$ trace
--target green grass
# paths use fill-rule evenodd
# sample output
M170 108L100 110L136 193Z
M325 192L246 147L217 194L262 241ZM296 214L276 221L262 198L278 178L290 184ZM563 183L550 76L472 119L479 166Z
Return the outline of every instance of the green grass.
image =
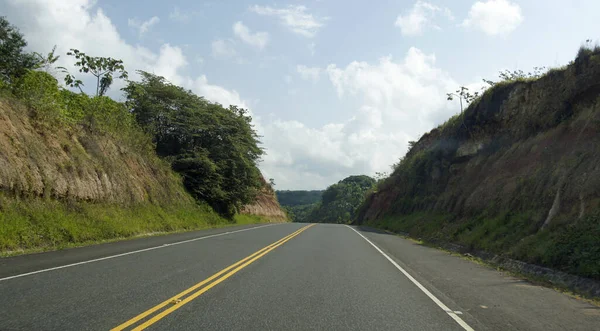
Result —
M526 262L552 268L576 275L600 280L600 214L592 214L577 220L558 222L543 230L539 229L540 223L533 221L538 217L534 211L520 211L522 212L484 213L469 217L457 218L450 214L423 212L386 217L376 221L369 222L367 225L395 232L409 233L411 237L431 242L442 242L459 244L473 250L480 250L502 255Z
M577 293L567 287L553 283L543 276L535 275L508 270L469 254L465 255L450 251L439 246L442 242L460 244L472 249L487 251L530 263L545 266L572 274L600 280L600 215L595 214L567 224L552 226L545 230L535 231L538 227L530 221L531 212L517 213L502 213L492 216L483 215L466 219L457 219L448 214L418 212L412 214L385 218L370 222L366 225L386 230L393 233L409 233L399 235L418 244L442 250L473 262L505 272L512 276L528 280L534 284L550 288L576 298L585 300L596 305L600 305L600 298L592 297L582 293Z
M271 222L272 221L262 216L247 214L236 214L233 219L235 225L239 225L256 224L260 223Z
M233 220L223 219L209 207L192 203L174 204L166 206L143 203L130 206L121 206L107 203L69 202L38 198L17 199L0 192L0 256L4 256L41 251L53 250L141 236L202 229L242 224L251 224L269 222L266 219L252 215L236 215Z
M577 293L563 285L552 282L549 279L542 276L519 272L506 269L495 264L490 261L487 261L470 254L462 254L442 248L437 245L433 245L422 241L417 241L409 237L403 236L404 238L415 242L418 244L447 252L450 255L458 257L476 264L502 272L513 277L526 280L532 284L537 286L541 286L549 288L579 300L585 301L592 304L600 307L600 298L581 293Z

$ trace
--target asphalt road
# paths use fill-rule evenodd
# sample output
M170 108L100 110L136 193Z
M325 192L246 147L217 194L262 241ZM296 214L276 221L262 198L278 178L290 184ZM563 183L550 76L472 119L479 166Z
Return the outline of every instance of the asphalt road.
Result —
M62 251L0 259L0 330L129 330L146 328L150 330L600 330L600 308L546 288L535 286L497 271L390 234L338 225L277 224L265 226L241 227L148 238Z

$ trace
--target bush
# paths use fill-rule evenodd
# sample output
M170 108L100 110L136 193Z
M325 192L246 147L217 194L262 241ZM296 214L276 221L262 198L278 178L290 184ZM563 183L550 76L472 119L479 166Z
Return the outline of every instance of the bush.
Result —
M23 51L27 44L22 35L17 28L11 25L4 17L0 17L0 81L8 82L10 83L26 74L31 69L37 67L38 62L34 54L26 53Z
M556 267L568 272L598 279L600 279L600 214L595 214L579 220L568 226L562 231L556 231L558 234L554 240L555 244L545 253L544 260L551 266Z
M257 164L263 151L259 146L258 136L255 131L246 110L232 106L225 108L219 104L209 102L188 90L170 83L163 78L146 72L140 72L143 78L141 82L132 82L125 88L127 103L138 124L153 137L157 154L171 161L173 169L183 175L185 187L198 199L205 201L221 214L230 217L243 205L252 202L259 189L263 186Z
M13 87L13 91L14 95L22 100L33 110L36 117L45 120L60 120L63 116L61 109L62 108L61 95L57 81L54 77L47 73L38 71L28 71L25 75L17 79Z

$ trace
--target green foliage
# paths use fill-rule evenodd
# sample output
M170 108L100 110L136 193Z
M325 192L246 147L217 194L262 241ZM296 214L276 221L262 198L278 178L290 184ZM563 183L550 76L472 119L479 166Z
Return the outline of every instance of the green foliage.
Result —
M585 42L579 49L576 56L575 62L581 61L590 57L596 54L596 55L600 54L600 45L597 44L597 42L594 46L592 43L593 39L587 39Z
M368 225L396 232L408 233L412 237L435 243L444 242L453 242L475 250L482 250L499 254L530 263L546 266L570 273L600 280L600 214L595 214L564 224L558 224L548 229L537 231L539 225L531 221L534 214L530 212L514 212L496 213L492 217L485 212L462 220L451 214L419 211L405 215L384 218Z
M79 68L79 73L91 73L96 79L96 96L103 96L113 82L113 75L121 79L128 79L128 74L124 68L123 61L110 58L90 56L76 49L72 49L66 54L75 57L76 61L74 65ZM83 94L81 87L83 84L82 80L76 78L68 72L67 68L61 67L59 68L66 74L64 79L67 86L78 88Z
M22 100L35 111L35 115L42 120L47 120L53 122L62 118L61 109L61 93L59 89L57 80L52 76L44 72L34 71L28 71L21 77L16 80L13 86L13 92L15 96Z
M488 82L492 87L476 97L467 95L468 90L457 90L451 97L472 100L470 107L423 137L418 149L414 149L395 166L393 174L378 185L377 192L367 196L356 222L400 232L407 232L413 237L434 243L448 243L459 244L470 250L481 250L587 277L600 279L600 214L579 218L579 213L598 213L597 192L593 184L584 183L594 176L577 181L594 167L594 162L584 166L583 160L589 161L593 147L582 147L582 151L572 152L551 146L556 142L576 146L593 141L595 137L578 134L576 128L591 125L595 114L598 92L594 84L600 57L600 48L587 45L579 50L577 59L567 67L546 72L544 67L535 67L532 72L506 71L500 73L500 82ZM559 215L545 228L541 229L556 195L556 180L561 193ZM512 107L525 107L510 114L501 112L508 97ZM562 115L565 108L579 113L567 122ZM573 182L562 186L560 176ZM529 84L543 76L543 81Z
M39 69L49 73L52 68L50 67L61 57L57 55L55 55L56 50L56 46L54 46L52 50L45 56L37 52L33 53L37 60L36 70L37 69Z
M283 207L287 214L289 219L293 222L299 222L304 223L311 222L311 214L319 205L317 202L312 204L299 205L289 206L283 206Z
M4 17L0 17L0 81L11 82L15 79L23 76L30 70L36 68L38 65L38 61L34 54L24 52L24 49L27 44L22 35L17 28L11 25Z
M26 250L34 248L40 250L58 249L120 238L126 238L151 233L195 230L212 227L228 226L232 222L222 218L205 205L186 202L175 203L166 206L144 203L128 207L116 204L53 200L38 198L19 200L0 192L0 252ZM261 217L236 215L235 222L239 224L248 224L266 222Z
M179 231L236 223L243 224L265 222L261 217L250 215L234 215L240 206L253 201L254 195L262 186L261 177L256 165L263 152L246 110L235 107L225 108L165 82L162 78L142 72L144 79L141 83L129 82L127 105L104 96L115 78L127 79L122 61L109 58L93 57L74 49L67 54L75 57L79 72L92 74L96 79L96 94L92 97L62 88L50 73L52 66L58 59L54 48L47 55L23 53L26 43L21 34L4 19L0 17L0 93L19 116L30 116L28 120L41 135L57 140L69 158L57 165L58 171L81 176L83 170L115 176L120 169L108 161L123 157L143 165L139 176L147 176L146 172L165 180L156 185L150 180L145 187L144 202L126 196L118 196L118 203L80 201L52 199L52 179L43 170L44 198L33 197L26 189L14 194L0 193L0 251L39 249L53 249L156 232ZM183 192L178 176L156 157L157 152L182 174L187 188L199 201L195 202ZM29 162L41 164L49 160L39 147L25 144L25 155L35 156ZM65 84L81 89L83 82L61 68L66 73ZM214 209L230 218L224 220ZM26 108L29 113L15 111ZM26 140L33 145L40 141Z
M521 70L514 70L512 71L508 70L500 71L499 74L500 82L526 81L530 80L534 80L539 78L544 75L546 71L546 67L542 66L543 67L534 67L532 72L525 72ZM486 80L482 80L491 86L498 84L490 80Z
M570 273L600 279L600 214L596 213L567 224L559 224L521 240L512 250L515 257L523 260L545 265Z
M275 191L278 201L287 214L289 219L294 222L311 222L310 216L314 209L318 206L318 202L320 202L322 195L324 191L320 190L313 190L309 191L303 190L297 190L293 191L287 190Z
M288 190L279 190L275 192L280 205L285 206L290 206L307 205L316 203L320 201L323 191L321 190L313 190L309 191L299 190L292 191Z
M312 210L308 219L310 222L333 223L350 223L355 217L359 206L364 199L367 192L373 188L376 182L373 178L363 175L358 176L351 176L346 178L339 182L328 187L323 193L321 202Z
M463 111L463 101L467 104L471 103L474 100L479 96L479 92L475 92L471 94L468 88L463 86L462 85L459 89L452 93L446 93L447 95L447 100L452 101L456 96L459 100L460 102L460 106L461 114Z
M41 71L29 71L10 85L13 95L24 102L31 109L38 124L49 126L56 125L60 123L68 125L82 127L91 132L108 135L124 144L134 147L136 151L147 150L152 141L147 137L139 127L133 116L124 105L105 96L93 97L73 92L60 88L56 79L48 73Z
M173 169L183 176L185 186L196 198L207 202L221 214L231 218L242 205L252 202L257 192L262 186L257 164L263 151L259 146L259 141L246 110L233 106L225 108L219 104L211 103L187 90L169 83L164 78L145 72L141 72L142 82L130 82L124 90L127 97L127 105L141 127L152 136L156 146L156 152L172 162Z

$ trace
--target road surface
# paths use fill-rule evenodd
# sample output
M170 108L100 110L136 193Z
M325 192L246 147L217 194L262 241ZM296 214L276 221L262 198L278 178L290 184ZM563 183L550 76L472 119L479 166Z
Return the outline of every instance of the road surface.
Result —
M390 234L340 225L274 224L202 231L127 241L68 250L0 259L0 330L337 330L600 330L600 308L545 288L535 286L497 271Z

